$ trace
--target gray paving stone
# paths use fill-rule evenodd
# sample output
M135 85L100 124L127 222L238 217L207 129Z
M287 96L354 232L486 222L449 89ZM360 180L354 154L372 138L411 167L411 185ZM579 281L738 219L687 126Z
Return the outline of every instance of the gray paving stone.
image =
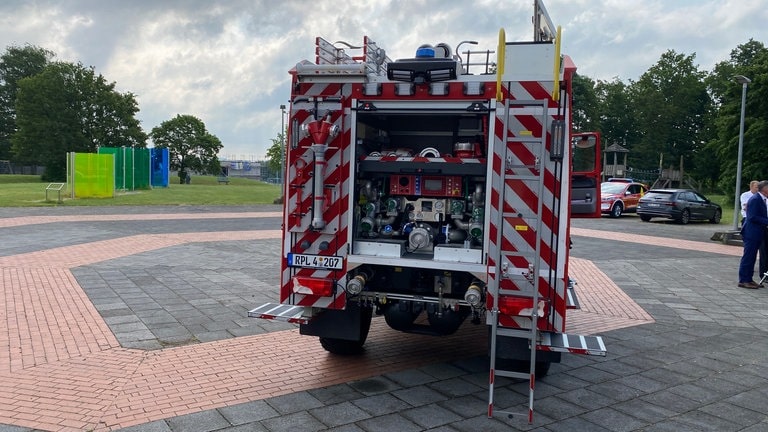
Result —
M403 387L419 386L428 383L436 381L436 377L418 369L412 369L385 374L384 376Z
M221 408L217 409L225 419L233 425L239 425L256 422L269 418L278 416L280 414L264 401L260 400Z
M315 408L322 407L323 403L313 396L305 392L294 393L275 397L265 400L269 405L279 413L282 415Z
M702 407L699 411L703 412L726 421L732 424L737 424L743 427L753 425L766 419L766 416L764 412L759 412L739 406L734 405L730 403L720 401Z
M335 427L360 421L366 419L370 419L371 415L349 402L342 402L342 403L331 405L327 405L323 407L309 410L311 415L319 420L328 427Z
M261 423L269 432L312 432L324 430L326 426L305 411L300 411L263 420Z
M153 333L147 329L144 330L115 332L115 336L120 340L122 344L126 342L149 341L156 339Z
M118 430L121 432L172 432L171 428L166 421L162 420L151 422L120 429ZM0 432L2 432L1 428Z
M489 419L484 415L469 418L455 423L450 426L461 432L475 432L479 431L488 432L508 432L511 430L529 430L533 429L527 424L527 417L524 419L507 420L509 423L500 420L496 418Z
M581 415L588 411L587 409L578 405L569 402L556 396L551 396L535 402L534 407L535 412L540 413L555 420L560 420L575 416Z
M639 430L648 425L648 423L635 417L633 417L610 407L605 407L585 413L581 418L605 428L619 432L626 432Z
M722 399L722 394L698 385L701 381L700 379L695 382L687 383L672 387L667 390L668 391L699 403L700 404L708 404Z
M573 417L556 423L547 425L544 430L552 432L615 432L615 429L611 428L607 429L580 417ZM538 431L540 429L534 429L534 431Z
M447 379L467 375L467 371L466 370L454 365L446 363L440 363L438 364L428 365L418 369L430 375L439 380Z
M323 403L327 405L354 400L361 398L363 395L348 384L341 384L322 388L308 390L308 393Z
M763 432L767 430L768 430L768 419L756 424L746 428L741 432Z
M398 414L391 414L383 416L361 421L356 424L368 432L415 432L424 430L421 427Z
M672 392L666 390L643 396L640 399L644 401L658 405L672 410L678 413L687 412L696 409L700 406L700 403Z
M572 390L558 394L557 397L590 410L600 409L613 404L617 401L595 391L591 388Z
M231 338L234 336L226 330L212 332L210 331L196 332L192 332L195 339L201 342L207 342L220 340L225 339Z
M166 420L172 431L187 432L208 432L213 431L227 427L231 425L217 410L209 410L196 413L188 414L171 418Z
M431 404L424 406L415 408L401 412L401 415L405 417L420 426L425 430L447 425L464 419L455 413L444 408L436 404Z
M402 388L400 385L390 380L383 376L375 377L350 383L350 386L357 391L365 395L374 395L392 391L398 389Z
M0 424L0 432L33 432L33 429L21 427L17 426Z
M352 401L352 403L374 416L380 416L397 412L411 407L411 405L387 393L376 395L366 397Z
M331 432L366 432L358 426L354 424L348 424L350 425L345 425L337 427L326 429L326 431Z
M260 423L256 422L248 423L240 425L229 427L216 432L269 432L267 428Z
M579 368L568 371L567 374L592 384L613 380L619 378L620 376L616 374L595 368L591 366Z
M741 425L725 419L708 414L708 413L697 410L679 415L676 420L689 425L696 430L705 431L716 431L720 432L739 431L743 429Z
M455 397L469 395L483 390L486 386L482 387L467 381L462 378L453 378L445 379L428 384L428 387L444 395L451 397Z
M437 403L439 405L465 418L474 416L481 412L486 412L488 407L487 392L481 397L476 396L478 395L470 395L448 399Z
M392 392L392 395L404 401L413 406L419 406L433 403L448 399L448 396L426 387L420 386L422 387L415 387L398 390Z

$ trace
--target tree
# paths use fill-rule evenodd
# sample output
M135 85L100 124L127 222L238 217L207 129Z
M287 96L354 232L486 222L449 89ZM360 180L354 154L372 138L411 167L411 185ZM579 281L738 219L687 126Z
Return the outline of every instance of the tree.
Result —
M17 131L11 136L13 154L21 163L45 165L44 180L64 180L66 172L66 152L95 152L100 147L146 147L146 136L135 116L139 110L134 96L130 93L122 94L116 91L114 83L108 83L102 75L96 75L93 68L87 68L79 64L59 62L49 64L41 73L19 80L16 101L16 117Z
M591 78L577 74L574 74L572 86L573 90L573 130L579 132L597 131L599 128L599 113L598 115L599 103L595 91L595 82Z
M267 162L270 173L278 173L279 178L282 178L284 174L280 171L283 167L283 163L285 163L285 159L280 159L285 157L283 144L284 146L285 134L283 133L278 133L277 138L271 138L272 144L267 151L266 155L268 162Z
M765 163L764 148L768 138L768 50L763 43L751 40L731 51L729 60L717 64L706 81L716 103L716 115L711 122L712 135L706 145L709 154L715 156L716 161L710 161L719 169L717 173L718 184L721 190L731 192L735 184L741 109L742 86L733 79L734 75L742 75L751 79L746 96L743 150L742 177L741 184L746 185L752 179L768 179L768 167Z
M600 130L604 144L607 145L616 143L630 148L637 140L635 115L632 102L626 84L615 77L612 81L598 81L595 90L599 105L598 109Z
M178 171L181 183L185 180L190 170L208 174L218 175L221 169L217 156L218 152L223 146L219 138L209 133L201 120L191 115L179 115L174 118L166 121L151 130L150 136L156 148L169 148L169 161L170 169Z
M0 159L6 160L11 158L11 137L16 130L16 112L15 107L18 84L21 79L33 76L41 72L54 56L53 52L31 45L25 45L24 47L12 46L0 57Z
M701 151L706 138L706 124L712 104L704 79L707 73L698 70L698 66L694 64L695 54L687 55L679 54L671 49L661 55L661 59L630 86L630 92L636 118L639 135L639 140L630 154L638 168L645 169L658 167L659 153L664 154L664 160L678 162L682 156L685 161L686 171L694 168L695 155Z

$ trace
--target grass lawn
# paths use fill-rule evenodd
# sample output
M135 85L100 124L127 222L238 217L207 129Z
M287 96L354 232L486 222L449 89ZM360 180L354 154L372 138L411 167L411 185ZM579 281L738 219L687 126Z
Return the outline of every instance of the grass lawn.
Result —
M218 184L216 176L193 176L190 184L180 185L177 177L172 177L170 187L124 192L119 190L114 198L81 198L73 199L65 198L62 204L57 203L57 193L49 191L49 201L45 202L45 189L48 183L40 180L39 176L13 175L0 175L0 207L61 206L102 206L106 205L117 206L124 205L141 206L164 205L245 205L272 204L281 194L280 186L259 181L242 178L230 178L230 184ZM721 205L723 209L721 225L731 226L733 221L733 197L714 195L706 195L710 200ZM62 190L63 197L67 190Z
M0 175L0 207L86 206L118 206L122 205L141 206L164 205L243 205L272 204L281 194L280 186L259 181L242 178L230 178L230 184L218 184L216 176L193 176L190 184L178 185L178 178L174 177L170 180L176 180L176 184L172 183L166 188L156 188L148 190L126 191L117 191L114 198L82 198L70 199L65 186L62 192L63 202L59 205L57 191L48 191L49 202L45 200L47 182L42 182L38 176L16 175Z

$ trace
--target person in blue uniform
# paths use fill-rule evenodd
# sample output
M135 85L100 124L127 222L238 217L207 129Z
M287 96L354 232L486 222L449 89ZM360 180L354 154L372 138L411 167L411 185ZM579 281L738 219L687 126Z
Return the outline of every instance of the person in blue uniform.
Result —
M768 181L763 180L758 185L758 193L753 194L747 202L746 217L742 227L741 232L743 243L743 253L739 268L739 280L738 287L750 289L756 289L760 286L753 280L754 272L754 267L758 251L764 238L764 233L768 224L768 209L766 206L766 200L768 197Z

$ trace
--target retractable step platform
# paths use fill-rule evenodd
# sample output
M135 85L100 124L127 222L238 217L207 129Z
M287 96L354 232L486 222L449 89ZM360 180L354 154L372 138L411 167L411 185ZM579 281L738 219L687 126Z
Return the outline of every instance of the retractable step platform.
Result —
M537 345L537 349L547 351L559 352L599 356L606 356L607 351L601 336L578 335L572 335L561 333L540 332L541 337L540 341Z
M267 303L248 312L248 317L281 321L299 324L307 324L311 319L311 317L303 316L305 308L301 306L289 305L285 305L277 303Z

